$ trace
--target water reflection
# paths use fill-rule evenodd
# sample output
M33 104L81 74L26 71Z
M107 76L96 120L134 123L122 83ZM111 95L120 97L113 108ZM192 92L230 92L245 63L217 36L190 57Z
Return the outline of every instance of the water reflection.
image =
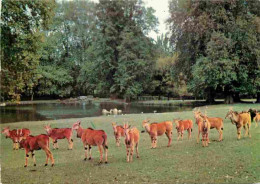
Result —
M52 120L59 119L75 118L88 117L98 116L102 115L102 109L106 109L109 110L115 108L123 110L123 114L146 113L153 113L155 110L157 113L164 112L172 112L179 111L192 110L193 106L163 106L165 105L159 106L154 106L127 104L122 104L110 102L103 102L101 103L94 103L90 104L86 103L76 104L78 103L64 104L54 103L48 104L44 104L22 105L12 106L0 107L0 111L1 115L0 123L4 123L24 121Z

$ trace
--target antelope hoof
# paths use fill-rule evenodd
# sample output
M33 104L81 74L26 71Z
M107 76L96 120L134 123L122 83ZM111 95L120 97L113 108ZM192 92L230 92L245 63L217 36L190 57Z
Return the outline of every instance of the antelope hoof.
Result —
M55 165L53 164L50 166L53 167Z
M84 158L84 161L88 160L86 159L88 158Z
M101 165L102 163L102 161L98 161L100 162L97 164Z
M105 164L108 164L107 160L106 162L105 160Z
M45 166L49 165L47 164L43 165Z
M140 158L138 155L136 158Z
M36 166L36 164L33 165Z
M27 165L24 165L24 167L27 167Z
M91 156L90 158L89 156L88 160L92 160Z

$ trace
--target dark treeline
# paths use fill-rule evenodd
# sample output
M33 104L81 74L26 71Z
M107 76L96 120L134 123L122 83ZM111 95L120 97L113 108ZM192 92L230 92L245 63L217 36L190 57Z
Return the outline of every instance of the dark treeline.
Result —
M3 0L2 5L1 40L1 54L2 58L1 75L1 100L19 100L26 97L52 97L57 98L84 95L93 95L99 97L105 97L122 98L126 100L134 99L140 95L155 95L172 97L193 96L206 98L211 103L218 94L226 98L226 103L231 103L242 95L260 98L260 56L259 45L260 22L259 11L260 1L232 0L214 0L210 1L188 0L173 0L169 2L169 8L170 16L167 21L170 30L168 34L159 36L156 41L148 37L148 32L157 30L158 20L154 15L155 10L145 6L141 0L102 0L98 3L86 0L56 2L52 0L21 1Z

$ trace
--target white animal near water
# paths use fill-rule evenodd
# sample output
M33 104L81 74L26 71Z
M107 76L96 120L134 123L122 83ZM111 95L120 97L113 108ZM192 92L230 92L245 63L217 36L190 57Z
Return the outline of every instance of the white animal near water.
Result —
M122 110L119 110L116 108L112 109L109 110L111 111L109 111L111 115L121 115L122 114Z
M102 109L102 114L104 115L108 115L112 112L105 110L107 109Z

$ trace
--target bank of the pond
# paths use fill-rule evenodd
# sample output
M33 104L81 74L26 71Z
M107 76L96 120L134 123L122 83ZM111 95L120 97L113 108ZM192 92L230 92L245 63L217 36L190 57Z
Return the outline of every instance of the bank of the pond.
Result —
M126 163L126 153L123 143L120 147L116 147L111 121L122 125L125 121L141 130L143 129L141 124L142 120L149 118L153 121L158 122L175 118L190 119L194 119L192 111L183 111L183 112L136 114L129 114L122 116L108 116L53 120L43 121L24 122L5 124L0 126L10 126L10 128L20 128L25 127L30 128L33 135L45 133L43 128L43 124L50 123L52 127L71 127L74 122L81 120L83 128L92 127L96 129L102 129L108 134L108 145L109 149L108 160L108 164L98 165L99 154L97 147L92 147L92 161L83 161L84 155L84 149L81 141L76 136L75 131L73 136L74 142L74 147L72 151L67 150L67 140L59 140L59 150L52 150L52 144L50 147L55 159L55 165L52 169L50 166L44 168L45 155L42 150L36 152L36 157L37 165L35 168L30 157L28 168L23 168L25 157L24 150L12 151L12 144L10 139L6 139L1 134L1 165L2 183L92 183L256 183L260 181L259 171L260 165L260 127L256 128L253 122L251 129L252 138L243 138L237 142L236 135L236 127L231 124L230 120L224 119L224 125L223 142L215 142L218 138L218 132L214 129L210 131L211 144L207 148L203 148L201 144L196 144L197 128L195 123L192 134L192 140L188 141L186 132L184 132L184 140L177 142L177 134L175 128L173 131L173 141L171 147L167 148L167 139L165 135L158 138L158 149L150 149L150 139L147 133L140 134L139 150L140 154L140 159L134 158L133 163ZM228 105L214 105L207 108L208 115L224 118L230 106ZM234 110L241 111L250 108L255 108L260 109L260 106L256 104L233 104Z
M90 103L86 102L63 102L53 101L50 103L39 102L41 103L28 104L25 102L21 103L23 104L0 107L0 112L1 116L0 123L18 122L23 121L48 120L76 118L99 116L103 115L102 114L102 110L104 109L108 110L116 108L121 110L123 114L128 114L151 113L172 112L190 110L194 108L194 104L178 105L170 105L172 106L164 105L151 106L147 104L125 103L119 101L102 99Z

